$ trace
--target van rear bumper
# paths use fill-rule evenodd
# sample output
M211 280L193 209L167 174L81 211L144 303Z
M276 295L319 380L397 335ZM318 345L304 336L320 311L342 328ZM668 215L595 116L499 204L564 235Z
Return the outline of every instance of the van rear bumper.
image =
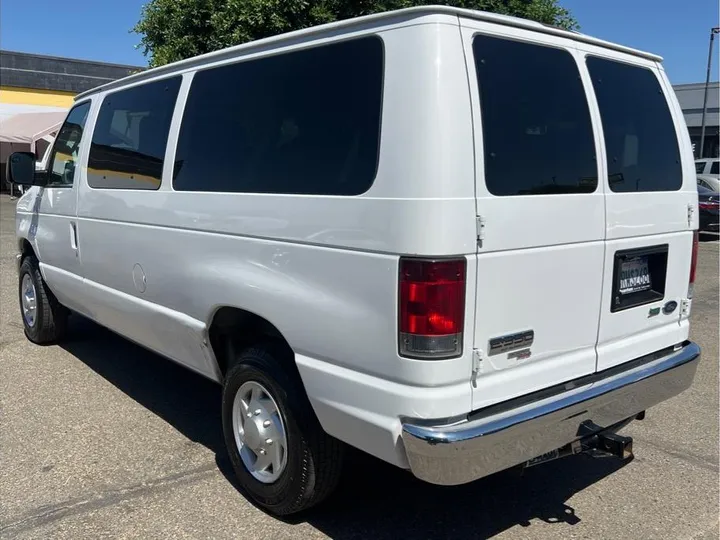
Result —
M411 471L418 478L436 484L449 485L462 484L523 463L580 439L634 417L645 410L686 390L692 383L700 357L700 347L694 343L686 342L645 363L629 362L630 367L625 371L613 370L610 375L579 387L575 383L582 384L582 380L566 383L566 391L528 403L526 399L513 400L507 403L508 407L493 407L491 415L482 415L482 410L470 414L468 418L451 424L437 425L423 421L403 421L402 437Z

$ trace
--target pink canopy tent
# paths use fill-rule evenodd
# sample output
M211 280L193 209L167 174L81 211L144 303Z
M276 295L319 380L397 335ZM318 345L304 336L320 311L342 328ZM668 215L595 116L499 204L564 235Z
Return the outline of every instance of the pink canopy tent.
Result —
M66 112L63 111L59 112L32 112L17 114L10 117L0 122L0 142L16 144L26 144L30 146L30 151L35 151L35 143L40 139L59 129L65 117Z
M0 189L4 187L5 164L10 154L17 151L29 151L37 153L37 142L51 134L53 134L59 130L68 111L60 110L59 111L37 112L24 112L0 119L0 177L4 180L0 184Z

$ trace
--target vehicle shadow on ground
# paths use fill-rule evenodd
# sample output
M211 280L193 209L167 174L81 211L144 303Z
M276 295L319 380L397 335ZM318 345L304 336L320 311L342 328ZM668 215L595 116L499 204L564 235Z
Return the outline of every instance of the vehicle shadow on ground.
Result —
M515 526L528 527L531 520L538 519L548 523L573 525L583 520L567 502L573 495L618 470L624 465L616 459L596 459L581 455L567 458L526 470L522 476L513 471L501 473L466 485L449 487L435 486L417 480L407 472L351 449L348 456L344 475L338 490L322 506L285 521L290 525L307 523L334 539L463 538L487 538ZM174 427L190 440L202 444L215 453L218 470L238 489L224 446L219 412L221 395L220 386L148 351L78 316L72 318L70 337L62 347L127 395Z

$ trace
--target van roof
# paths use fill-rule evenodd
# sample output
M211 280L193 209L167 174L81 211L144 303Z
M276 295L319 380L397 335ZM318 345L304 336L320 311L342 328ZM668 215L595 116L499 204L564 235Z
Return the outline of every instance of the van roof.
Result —
M75 100L87 97L92 94L163 75L196 67L201 66L209 61L218 60L233 56L237 53L244 53L259 49L280 45L288 41L295 41L362 25L368 27L385 25L392 20L403 18L407 19L436 14L455 16L461 18L480 20L534 31L592 44L660 62L662 57L649 53L602 40L573 31L569 31L545 24L517 17L461 8L436 5L438 6L420 6L373 14L311 27L250 42L193 57L131 75L76 95Z

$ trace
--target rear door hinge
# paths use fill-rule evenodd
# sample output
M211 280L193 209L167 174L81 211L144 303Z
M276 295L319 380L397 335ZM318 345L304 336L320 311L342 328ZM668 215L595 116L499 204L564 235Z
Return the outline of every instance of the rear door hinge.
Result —
M681 318L685 318L689 317L691 309L692 303L691 299L687 298L685 298L681 300L681 308L680 312Z
M472 352L472 370L471 381L473 386L476 387L477 385L477 376L481 373L482 363L482 351L478 349L474 348Z
M692 220L695 208L692 204L688 204L687 207L687 213L688 227L692 227Z
M485 229L486 221L483 216L477 215L476 218L476 234L478 247L482 247L482 242L485 238Z

